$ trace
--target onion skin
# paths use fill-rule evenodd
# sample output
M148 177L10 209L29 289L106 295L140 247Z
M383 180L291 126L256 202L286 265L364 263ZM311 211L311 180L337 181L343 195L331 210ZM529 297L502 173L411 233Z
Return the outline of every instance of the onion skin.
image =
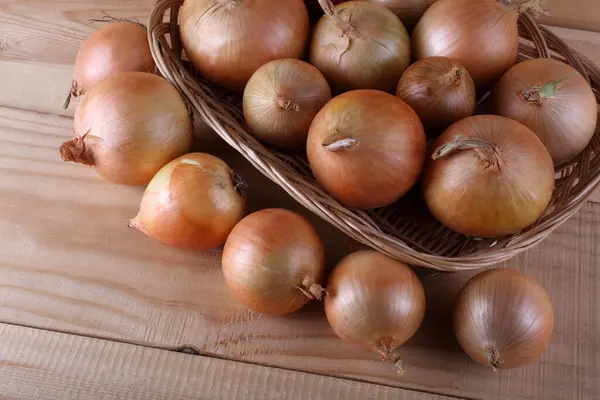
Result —
M555 165L559 165L569 161L586 148L594 135L598 118L598 108L594 94L590 86L576 70L568 65L553 59L534 59L517 64L505 74L493 89L493 100L496 113L518 121L529 127L542 141L553 158Z
M243 191L246 186L245 182L229 168L225 162L214 156L202 153L189 153L172 161L160 170L147 187L137 216L130 222L131 226L162 243L177 248L189 250L205 250L214 248L225 243L226 239L233 228L245 215L246 203Z
M340 4L329 10L330 15L325 15L315 26L310 46L310 62L320 70L334 89L340 91L359 89L376 89L392 93L402 74L410 64L410 39L405 28L397 17L385 7L362 1L351 1Z
M396 95L414 109L429 134L443 130L453 123L472 115L476 105L476 92L474 83L467 70L459 62L443 57L433 57L418 61L409 67L402 77L398 85Z
M398 16L407 29L412 30L426 11L436 0L366 0L368 1L382 5L391 10L394 14Z
M401 369L397 349L415 334L423 320L426 304L424 290L417 276L406 264L374 251L360 251L346 256L335 268L329 279L325 301L325 312L328 320L337 336L343 340L380 354L383 361L393 362Z
M389 94L373 90L357 90L342 94L329 102L317 115L310 128L307 144L307 156L315 178L331 195L346 206L362 209L381 207L394 202L407 192L417 181L425 160L426 150L426 140L422 124L413 110L401 100Z
M492 269L476 275L468 282L459 295L453 317L454 332L461 347L474 361L497 370L521 367L536 360L548 345L551 339L554 321L552 306L544 288L534 279L511 269Z
M293 212L281 209L266 209L254 213L246 217L233 229L224 247L222 262L224 277L233 295L242 303L254 311L270 315L279 316L289 314L301 308L311 299L320 299L324 293L320 285L324 274L324 251L320 238L307 220Z
M521 123L499 116L485 115L466 118L454 124L445 131L432 146L435 150L425 169L423 180L424 198L432 214L443 224L453 230L468 236L481 237L497 237L516 233L534 223L542 214L550 202L554 185L554 170L551 157L537 136ZM461 143L467 144L452 151L450 146ZM476 146L469 146L464 140L478 142Z
M60 149L63 160L67 162L75 162L91 166L105 179L114 183L133 185L146 185L162 167L172 160L188 152L193 138L192 120L184 102L176 89L164 79L155 75L138 72L126 72L106 79L94 87L82 100L77 108L74 120L74 139L63 144Z
M233 0L185 0L180 12L180 31L183 46L190 60L203 76L228 89L241 92L252 75L257 69L269 61L285 58L299 58L303 55L309 34L309 23L307 10L302 0L255 0L251 1Z
M503 73L515 64L517 58L518 44L518 12L509 9L495 0L437 0L425 13L415 28L412 38L414 57L417 60L435 56L443 56L456 60L468 70L477 86L488 84L499 78Z
M261 67L252 77L245 88L243 100L244 117L248 125L259 139L265 142L281 148L293 148L305 146L309 128L312 121L318 112L331 98L331 91L327 82L321 73L313 66L300 60L290 59L271 61Z

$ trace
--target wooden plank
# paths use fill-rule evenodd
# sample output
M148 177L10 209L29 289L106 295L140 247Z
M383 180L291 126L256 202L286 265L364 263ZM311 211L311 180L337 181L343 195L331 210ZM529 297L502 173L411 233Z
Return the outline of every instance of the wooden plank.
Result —
M175 352L10 325L0 324L0 397L15 400L78 400L83 399L156 400L160 399L179 400L217 399L222 400L247 399L276 400L285 399L312 400L338 398L351 400L368 398L403 400L451 400L447 397L383 386L328 377Z
M113 185L103 181L89 168L61 163L56 147L70 135L71 119L0 107L0 240L0 321L161 347L190 345L209 355L340 377L346 377L398 387L471 398L548 399L591 399L600 397L600 281L597 266L600 260L600 205L590 204L538 247L506 264L535 276L548 289L557 315L553 341L539 362L524 368L496 374L469 361L457 346L450 329L450 310L457 292L472 273L422 276L428 299L427 320L414 338L401 349L407 372L399 377L391 366L380 362L376 355L338 341L328 325L318 302L289 317L271 318L246 310L230 296L220 271L220 250L196 253L169 249L127 228L127 221L135 214L143 189ZM250 208L281 207L294 209L309 217L326 243L328 266L360 246L303 209L239 157L218 143L198 142L198 149L220 155L249 181Z

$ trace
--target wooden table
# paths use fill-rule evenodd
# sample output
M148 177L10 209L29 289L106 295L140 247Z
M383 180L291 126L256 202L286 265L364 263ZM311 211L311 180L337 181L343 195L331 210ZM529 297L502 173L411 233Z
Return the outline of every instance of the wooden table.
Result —
M143 189L117 186L103 181L89 168L63 164L56 149L71 133L73 107L65 112L60 108L72 76L72 66L79 43L95 28L87 20L99 17L102 11L121 17L145 19L153 0L0 0L0 8L0 336L0 399L312 399L329 398L352 399L600 399L600 245L600 204L589 203L541 245L505 264L535 276L548 290L555 309L556 323L552 343L539 361L525 368L495 373L470 361L459 349L448 326L453 297L472 273L423 276L428 302L427 318L419 333L401 349L407 372L402 377L372 354L340 342L328 326L320 304L313 304L287 318L271 318L249 311L230 298L220 272L220 250L192 253L166 248L127 228L127 220L135 215ZM345 254L362 247L305 211L218 140L197 142L197 149L220 155L249 180L251 210L274 206L296 209L312 219L326 243L330 267ZM549 15L542 20L574 47L600 64L600 8L595 0L548 0Z

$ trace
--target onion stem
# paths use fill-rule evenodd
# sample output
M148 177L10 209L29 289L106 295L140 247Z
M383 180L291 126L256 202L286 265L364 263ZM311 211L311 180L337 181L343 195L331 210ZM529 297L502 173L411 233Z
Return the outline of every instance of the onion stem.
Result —
M397 373L400 375L404 375L404 365L399 355L395 353L394 349L390 349L390 341L385 339L381 339L376 345L376 349L380 356L382 361L387 362L393 363L397 369Z
M355 148L359 144L359 140L353 138L345 137L345 138L340 135L338 131L328 137L322 142L322 146L327 148L327 150L334 152Z
M555 97L557 92L558 86L560 84L566 80L572 77L577 76L577 72L573 72L557 80L551 81L539 86L526 90L522 92L518 93L520 99L527 103L533 103L541 106L544 99L551 98Z
M277 106L286 111L292 110L291 111L299 112L301 107L297 104L292 103L292 101L285 98L285 97L281 96L277 98L276 102Z
M94 165L93 154L87 151L87 147L85 143L85 140L91 130L91 129L82 136L76 136L73 140L65 142L61 145L60 150L61 156L64 162L74 162L79 163L90 166Z
M350 36L357 37L362 36L354 26L350 22L345 20L336 13L334 9L334 6L331 0L318 0L321 7L326 15L331 18L333 22L337 27L343 31L345 35Z
M479 139L468 139L458 136L451 141L435 149L431 157L434 160L447 156L457 151L466 150L475 150L479 158L487 164L485 169L490 168L494 170L499 170L501 161L500 155L498 151L497 146L487 141Z
M498 371L502 366L503 362L500 359L500 354L498 350L494 348L490 348L486 350L489 365L493 368L494 371Z
M309 299L314 300L321 300L327 295L327 291L320 285L316 283L314 277L310 276L303 277L302 286L295 285L298 289L304 293Z
M499 2L506 6L507 9L516 11L518 14L522 14L528 12L535 17L545 13L542 6L546 5L547 0L499 0Z

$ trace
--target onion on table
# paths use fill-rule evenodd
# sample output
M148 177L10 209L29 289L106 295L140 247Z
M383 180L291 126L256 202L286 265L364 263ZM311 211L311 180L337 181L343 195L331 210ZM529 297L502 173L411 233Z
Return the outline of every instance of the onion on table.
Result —
M266 209L254 213L244 218L233 230L227 240L223 250L222 265L225 280L233 296L252 310L269 315L286 315L298 310L311 300L323 298L324 290L320 285L324 277L324 250L320 238L308 221L301 216L291 211L280 209Z
M493 102L496 113L518 121L529 127L541 139L553 158L555 165L559 165L569 161L585 149L595 133L598 116L598 108L593 91L585 79L571 66L553 59L534 59L518 63L506 73L495 86L492 92Z
M321 73L313 66L305 62L294 59L285 59L272 61L264 65L255 72L249 81L244 91L243 100L244 117L249 127L260 140L281 148L293 148L305 146L308 133L311 123L318 112L331 98L331 91L327 82Z
M192 142L193 123L187 108L178 91L164 79L155 75L139 72L125 72L105 79L91 89L82 100L76 111L74 121L74 138L61 146L60 150L63 160L91 166L104 178L115 183L131 185L146 185L162 167L172 160L188 152Z
M182 44L191 62L204 77L228 89L241 92L254 72L269 61L285 58L298 58L303 55L309 34L309 23L307 10L302 0L256 0L252 1L236 0L185 0L179 14L179 21Z
M470 358L483 365L491 367L496 370L520 367L529 364L539 357L550 341L552 334L554 319L551 303L544 289L536 280L513 269L492 269L479 274L469 280L459 295L453 315L453 326L456 337L460 345Z
M383 361L395 363L400 373L404 372L398 348L414 335L420 326L424 316L426 304L424 290L416 274L404 263L393 259L375 251L360 251L346 256L335 268L330 277L327 287L327 295L325 299L325 314L335 333L343 340L360 346L367 350L379 353Z
M481 237L496 237L517 233L534 223L543 213L550 202L554 186L554 167L550 155L538 137L525 126L516 121L501 116L483 115L466 118L452 125L432 145L433 153L425 168L423 179L424 198L432 214L443 224L453 230L468 236Z
M425 160L426 150L426 140L423 127L417 115L405 102L390 94L374 90L354 90L333 98L316 116L310 128L307 145L307 154L310 166L318 182L335 198L342 203L352 208L367 209L385 206L397 200L409 190L417 181Z
M189 250L207 250L224 244L233 227L244 217L246 208L245 191L247 186L244 180L219 158L203 153L190 153L173 160L159 171L149 184L144 194L138 215L130 221L131 226L162 243L174 247Z

